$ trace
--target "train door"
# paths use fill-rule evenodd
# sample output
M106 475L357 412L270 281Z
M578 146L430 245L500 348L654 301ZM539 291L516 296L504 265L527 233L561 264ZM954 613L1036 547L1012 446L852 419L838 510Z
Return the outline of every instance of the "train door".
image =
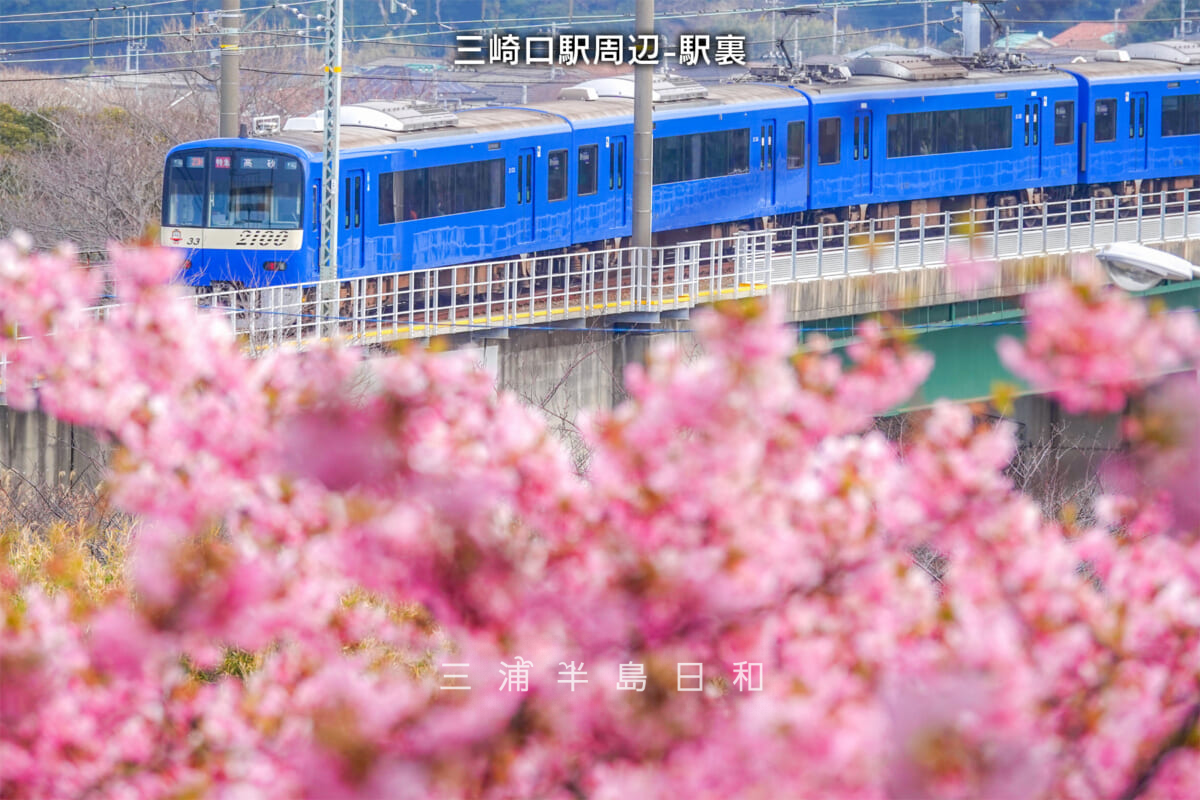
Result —
M1025 104L1023 120L1024 125L1023 142L1032 164L1032 177L1040 179L1042 175L1042 165L1041 142L1042 137L1041 124L1041 100L1034 96Z
M341 191L340 214L341 230L339 234L339 266L343 275L354 275L361 274L364 263L364 204L365 178L363 169L353 169L341 172Z
M628 198L626 192L626 136L615 136L609 138L609 189L616 193L616 202L618 203L617 224L621 226L626 224L628 217Z
M1147 110L1148 94L1143 92L1136 92L1131 95L1129 105L1128 131L1132 149L1133 157L1133 168L1144 170L1148 165Z
M765 171L766 193L770 206L776 205L775 137L775 120L765 120L760 127L759 169Z
M871 124L872 120L872 112L868 110L861 110L856 112L853 124L853 158L855 162L856 182L855 194L862 195L869 195L873 191L871 162L872 156Z
M517 203L519 226L520 224L518 239L520 243L528 243L533 241L535 234L535 221L536 223L534 196L534 168L536 152L535 148L522 148L518 151L517 164Z

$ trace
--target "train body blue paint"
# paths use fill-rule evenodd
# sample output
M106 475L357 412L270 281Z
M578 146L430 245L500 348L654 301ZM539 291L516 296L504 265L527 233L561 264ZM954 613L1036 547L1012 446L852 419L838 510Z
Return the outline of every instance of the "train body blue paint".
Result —
M653 213L655 234L664 241L711 235L738 226L880 217L965 200L977 206L1128 192L1148 185L1168 190L1200 186L1200 45L1174 42L1132 46L1130 60L1089 62L1048 69L1008 71L970 70L954 62L891 57L856 60L852 76L835 83L656 86ZM633 122L631 80L606 78L566 92L563 100L538 106L465 110L455 114L406 102L374 102L345 108L339 169L338 268L342 278L394 273L611 243L632 234ZM178 145L165 158L162 243L186 249L190 284L281 285L317 280L321 190L321 118L313 114L272 138L206 140Z

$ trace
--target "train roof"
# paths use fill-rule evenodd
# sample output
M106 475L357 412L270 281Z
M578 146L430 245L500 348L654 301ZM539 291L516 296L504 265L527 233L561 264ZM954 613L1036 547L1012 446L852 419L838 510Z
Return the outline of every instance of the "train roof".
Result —
M1182 74L1200 74L1200 63L1196 66L1187 66L1163 61L1138 59L1127 61L1099 61L1059 65L1062 71L1076 75L1093 83L1114 83L1127 81L1132 77L1144 77L1161 76L1165 78Z
M776 106L802 106L808 102L801 94L785 86L766 84L724 84L704 87L704 95L677 100L661 100L654 105L655 117L661 119L684 117L705 113L715 108L727 109L732 112ZM631 119L634 112L631 84L626 94L599 96L595 99L566 99L530 107L562 115L578 127L585 128L593 126L601 121L607 124L617 119ZM568 94L570 98L579 94Z
M566 120L554 113L532 107L491 107L466 110L456 114L426 109L423 104L413 104L402 101L373 101L342 108L343 119L350 119L339 127L341 150L380 147L450 137L476 136L486 138L499 132L520 129L540 129L546 132L566 132L571 129ZM293 122L270 140L291 144L315 154L323 150L323 112L316 113L300 119L300 124L292 128ZM418 118L421 113L437 117L431 124L422 124ZM378 111L382 108L389 109L383 115L358 113L365 109ZM420 107L416 114L403 116L400 111ZM396 126L388 127L388 116L397 119Z
M518 107L488 107L463 110L453 114L421 104L402 101L375 101L343 107L340 139L343 150L401 145L451 137L477 136L486 138L497 133L523 129L543 129L547 132L567 132L573 127L582 129L633 118L632 80L605 79L604 91L624 93L600 95L595 91L569 94L567 99ZM717 107L734 111L766 107L804 105L807 101L801 94L785 86L762 84L717 85L704 87L695 84L686 97L677 100L667 97L655 103L655 115L659 119L703 114ZM314 154L323 151L323 113L317 112L290 124L270 140L293 145ZM425 125L420 121L421 113L437 119Z
M1011 71L965 69L948 77L928 77L917 79L907 79L888 74L854 74L843 82L827 84L819 83L794 85L796 89L812 96L814 100L824 98L840 100L854 99L858 96L876 98L881 88L885 88L890 96L918 96L955 93L965 87L976 87L984 83L991 89L1019 90L1074 85L1076 81L1068 75L1049 69L1034 69ZM885 61L885 59L872 59L872 61Z

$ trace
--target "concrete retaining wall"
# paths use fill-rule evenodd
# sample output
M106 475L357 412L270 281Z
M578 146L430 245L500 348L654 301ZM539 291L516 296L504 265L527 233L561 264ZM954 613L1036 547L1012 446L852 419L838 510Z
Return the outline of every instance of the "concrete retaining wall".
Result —
M60 483L67 480L83 480L93 483L100 479L108 450L88 429L60 422L39 412L24 412L0 405L0 469L11 469L36 485Z

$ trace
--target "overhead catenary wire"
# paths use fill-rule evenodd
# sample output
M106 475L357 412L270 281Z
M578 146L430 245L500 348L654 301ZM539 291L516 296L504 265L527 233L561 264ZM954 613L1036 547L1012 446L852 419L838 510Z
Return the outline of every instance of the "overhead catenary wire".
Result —
M444 31L431 32L425 31L405 34L353 38L349 43L425 47L430 48L455 49L458 45L450 43L408 41L419 37L447 35ZM291 44L253 45L244 44L240 47L243 52L259 50L275 50L288 47L308 47L320 41L320 37L298 31L265 29L258 31L247 31L246 36L278 36L305 39L305 41ZM193 49L142 53L142 59L175 58L188 55L212 55L213 46ZM95 60L88 56L64 56L55 58L9 59L1 63L10 65L21 64L43 64ZM904 25L860 30L840 31L839 36L865 36L923 27L923 22ZM149 38L188 38L197 35L196 31L180 31L167 34L151 34ZM820 33L797 37L792 37L791 41L816 41L831 38L832 33ZM541 30L544 26L530 24L503 29L507 32L521 30ZM754 39L745 41L745 45L772 45L774 41ZM128 37L109 37L112 43L128 42ZM86 46L87 40L73 42L70 48ZM684 18L692 15L668 15L659 19ZM284 71L274 71L278 74L306 75L304 73L288 73ZM99 58L118 58L117 53ZM931 24L937 24L946 20L931 20ZM465 34L473 31L463 30L454 33ZM8 80L0 77L0 82ZM151 70L140 70L144 73Z

